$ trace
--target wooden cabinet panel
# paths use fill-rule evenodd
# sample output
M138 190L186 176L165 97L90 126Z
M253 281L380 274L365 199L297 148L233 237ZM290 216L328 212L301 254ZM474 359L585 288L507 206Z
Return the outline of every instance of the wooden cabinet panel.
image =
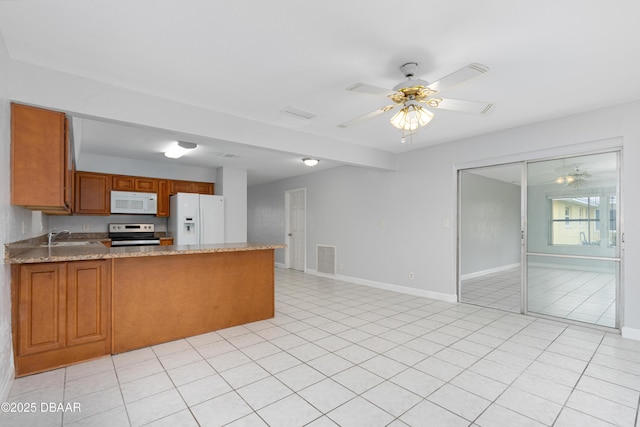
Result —
M163 180L161 179L157 181L158 186L157 209L157 217L168 217L170 212L170 207L169 190L170 184L169 180Z
M67 163L74 158L70 152L66 117L64 113L11 103L11 204L54 214L70 214L72 207L69 170L73 167Z
M104 261L69 262L67 270L67 346L74 346L108 339L108 313L110 294L109 272Z
M112 190L121 191L134 191L135 187L135 181L134 177L129 176L113 175L112 178Z
M65 274L65 264L51 263L48 264L29 264L21 267L18 287L19 323L18 355L26 355L50 351L65 347Z
M112 190L121 191L158 192L158 179L152 178L117 175L112 175Z
M172 238L161 238L160 241L160 245L162 246L166 246L173 245L174 239Z
M172 180L171 183L170 194L175 194L179 192L188 193L210 194L214 194L214 183L200 182L190 181Z
M193 191L194 193L205 194L213 194L213 185L212 183L200 182L194 182L193 185Z
M153 178L149 178L135 177L135 191L146 192L151 192L158 193L158 180Z
M110 215L110 175L87 172L76 172L76 181L75 185L76 193L75 200L76 204L75 209L75 214L92 215Z
M171 187L170 192L171 194L175 194L179 192L190 193L194 192L192 191L193 187L192 182L186 181L171 180Z
M232 252L128 258L117 258L113 260L113 353L118 353L269 318L274 317L274 249Z

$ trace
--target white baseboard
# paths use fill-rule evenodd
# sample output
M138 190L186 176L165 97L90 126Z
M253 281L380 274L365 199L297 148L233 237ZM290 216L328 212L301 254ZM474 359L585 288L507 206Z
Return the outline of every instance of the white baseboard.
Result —
M461 275L461 280L464 280L472 278L484 276L484 275L496 273L514 268L520 267L520 263L516 263L512 264L506 265L484 270Z
M627 327L622 327L621 330L621 334L623 338L626 338L634 340L639 340L640 342L640 329L631 328Z
M457 294L448 294L413 288L380 282L348 276L338 275L331 275L320 273L315 270L307 269L304 272L309 274L361 285L387 290L410 295L428 298L448 302L457 302Z

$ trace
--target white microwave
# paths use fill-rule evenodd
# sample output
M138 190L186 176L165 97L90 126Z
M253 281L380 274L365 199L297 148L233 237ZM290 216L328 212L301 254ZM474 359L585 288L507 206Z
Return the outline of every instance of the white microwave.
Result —
M128 214L157 214L157 193L128 192L120 191L111 191L111 213Z

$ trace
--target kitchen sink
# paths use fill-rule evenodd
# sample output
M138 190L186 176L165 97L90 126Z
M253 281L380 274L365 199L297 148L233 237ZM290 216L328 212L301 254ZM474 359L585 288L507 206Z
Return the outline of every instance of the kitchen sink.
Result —
M42 247L46 247L50 246L55 247L81 246L95 245L102 244L98 241L58 241L56 242L52 242L51 245L45 244L41 245Z

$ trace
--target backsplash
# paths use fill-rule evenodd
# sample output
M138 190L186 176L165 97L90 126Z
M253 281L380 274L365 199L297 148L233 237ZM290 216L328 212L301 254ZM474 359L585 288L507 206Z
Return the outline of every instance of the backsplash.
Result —
M68 230L74 233L108 233L108 224L113 223L142 223L155 224L155 232L166 232L167 228L167 218L161 218L151 215L121 215L99 216L77 215L71 216L49 216L49 225L51 229L55 228Z

